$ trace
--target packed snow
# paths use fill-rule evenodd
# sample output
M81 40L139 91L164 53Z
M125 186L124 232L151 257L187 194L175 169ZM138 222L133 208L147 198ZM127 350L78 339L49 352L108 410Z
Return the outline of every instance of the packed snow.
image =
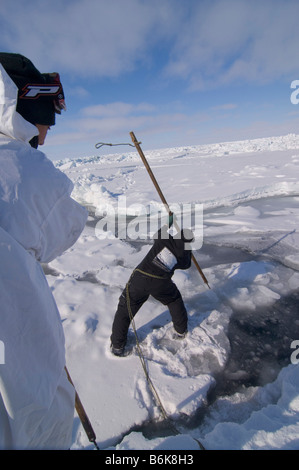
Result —
M299 318L298 314L299 280L299 135L287 135L282 137L145 151L146 157L169 205L177 208L203 207L203 246L198 239L193 253L208 281L210 289L203 281L194 263L188 271L175 272L174 279L182 294L189 314L189 332L184 340L173 340L171 320L167 308L151 299L142 307L135 319L138 339L150 376L169 419L166 425L149 387L138 354L134 332L130 329L128 345L129 354L120 358L113 356L109 350L111 327L119 297L134 268L149 250L154 230L145 233L147 225L142 223L149 215L154 219L163 210L159 196L136 150L125 146L121 150L125 153L105 154L105 147L95 151L95 156L56 161L55 165L74 182L73 197L89 209L88 223L76 244L61 256L43 267L60 311L66 338L67 367L95 432L99 449L128 450L199 450L199 442L207 449L299 449ZM79 419L75 415L72 449L93 449ZM124 239L116 230L114 219L126 221ZM201 220L197 219L192 227L200 239Z

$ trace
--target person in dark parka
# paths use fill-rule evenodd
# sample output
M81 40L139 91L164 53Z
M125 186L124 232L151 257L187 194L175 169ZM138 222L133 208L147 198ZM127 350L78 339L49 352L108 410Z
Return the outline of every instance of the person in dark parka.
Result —
M113 321L111 339L111 352L117 356L122 356L124 353L129 326L131 321L142 306L146 302L150 295L168 307L172 320L175 332L174 337L178 338L182 338L186 336L188 323L187 312L181 294L176 285L171 279L176 269L180 269L184 270L189 268L191 264L191 251L190 244L194 238L193 233L190 229L185 229L173 236L168 233L169 227L166 225L156 233L154 244L146 256L134 270L126 287L123 291L119 299L118 307ZM170 226L172 219L170 218Z

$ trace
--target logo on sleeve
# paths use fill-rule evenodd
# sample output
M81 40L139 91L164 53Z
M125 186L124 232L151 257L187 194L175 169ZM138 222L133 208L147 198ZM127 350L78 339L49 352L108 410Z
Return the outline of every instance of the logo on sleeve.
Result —
M60 85L55 84L51 85L32 85L28 84L23 88L23 92L21 96L20 94L20 98L23 98L36 99L41 96L53 95L57 95L59 93L60 89Z

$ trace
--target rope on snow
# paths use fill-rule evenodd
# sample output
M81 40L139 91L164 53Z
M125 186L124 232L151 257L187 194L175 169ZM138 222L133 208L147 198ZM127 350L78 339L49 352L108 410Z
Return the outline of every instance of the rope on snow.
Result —
M127 306L132 327L135 335L138 354L145 374L146 379L155 399L157 405L160 409L162 415L165 420L169 422L174 431L178 434L180 434L170 417L168 415L164 407L157 391L151 379L147 368L146 363L139 341L134 320L133 314L131 309L129 291L129 287L130 279L126 286L126 298ZM197 439L193 437L199 446L201 450L205 450L205 448L201 442ZM159 278L159 276L152 275L148 273L142 272L142 273L147 275L151 277ZM136 269L131 276L131 278L136 270L141 271L138 269Z

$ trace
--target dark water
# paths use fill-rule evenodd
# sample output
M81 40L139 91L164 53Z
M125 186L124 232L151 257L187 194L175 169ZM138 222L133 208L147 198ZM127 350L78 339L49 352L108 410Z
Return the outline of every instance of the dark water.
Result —
M215 380L215 385L208 394L207 403L195 412L193 416L183 416L174 422L149 422L133 429L142 432L145 437L149 439L157 437L163 437L176 434L172 429L190 430L199 427L209 414L210 407L218 398L231 395L237 392L243 393L247 387L256 386L263 386L275 380L282 368L288 366L291 362L291 355L293 351L290 344L295 340L299 340L299 285L298 290L286 296L282 297L271 305L251 312L235 308L230 318L227 335L230 343L230 353L225 367L220 372L212 373ZM200 253L203 260L200 264L203 269L220 264L254 261L260 261L264 258L260 255L255 255L239 249L217 246L210 244L202 247Z
M182 416L174 421L151 421L135 427L128 432L135 431L142 432L147 439L152 439L158 437L165 437L182 433L198 428L209 414L210 408L218 398L231 395L237 392L243 393L248 386L263 386L275 380L282 368L289 365L293 350L290 346L293 340L299 340L299 291L277 301L271 308L253 312L252 316L243 311L235 311L231 317L228 332L228 336L231 348L231 352L225 368L219 373L214 374L216 384L208 394L206 403L191 416Z
M223 372L216 376L217 385L211 394L210 400L218 396L231 394L245 386L262 386L275 380L281 368L289 365L292 351L291 343L299 338L299 290L280 299L269 308L255 311L251 314L247 312L235 310L230 320L228 335L231 347L230 357Z
M255 386L262 386L275 380L282 367L290 365L290 358L293 351L290 346L294 340L299 340L299 285L298 290L286 296L282 297L270 306L265 307L251 311L234 308L228 327L228 337L231 349L229 358L223 371L215 375L216 385L208 398L212 401L219 396L232 394L244 387ZM219 264L233 263L264 260L261 254L257 255L235 248L216 246L210 244L203 246L200 252L203 259L201 265L202 269Z

